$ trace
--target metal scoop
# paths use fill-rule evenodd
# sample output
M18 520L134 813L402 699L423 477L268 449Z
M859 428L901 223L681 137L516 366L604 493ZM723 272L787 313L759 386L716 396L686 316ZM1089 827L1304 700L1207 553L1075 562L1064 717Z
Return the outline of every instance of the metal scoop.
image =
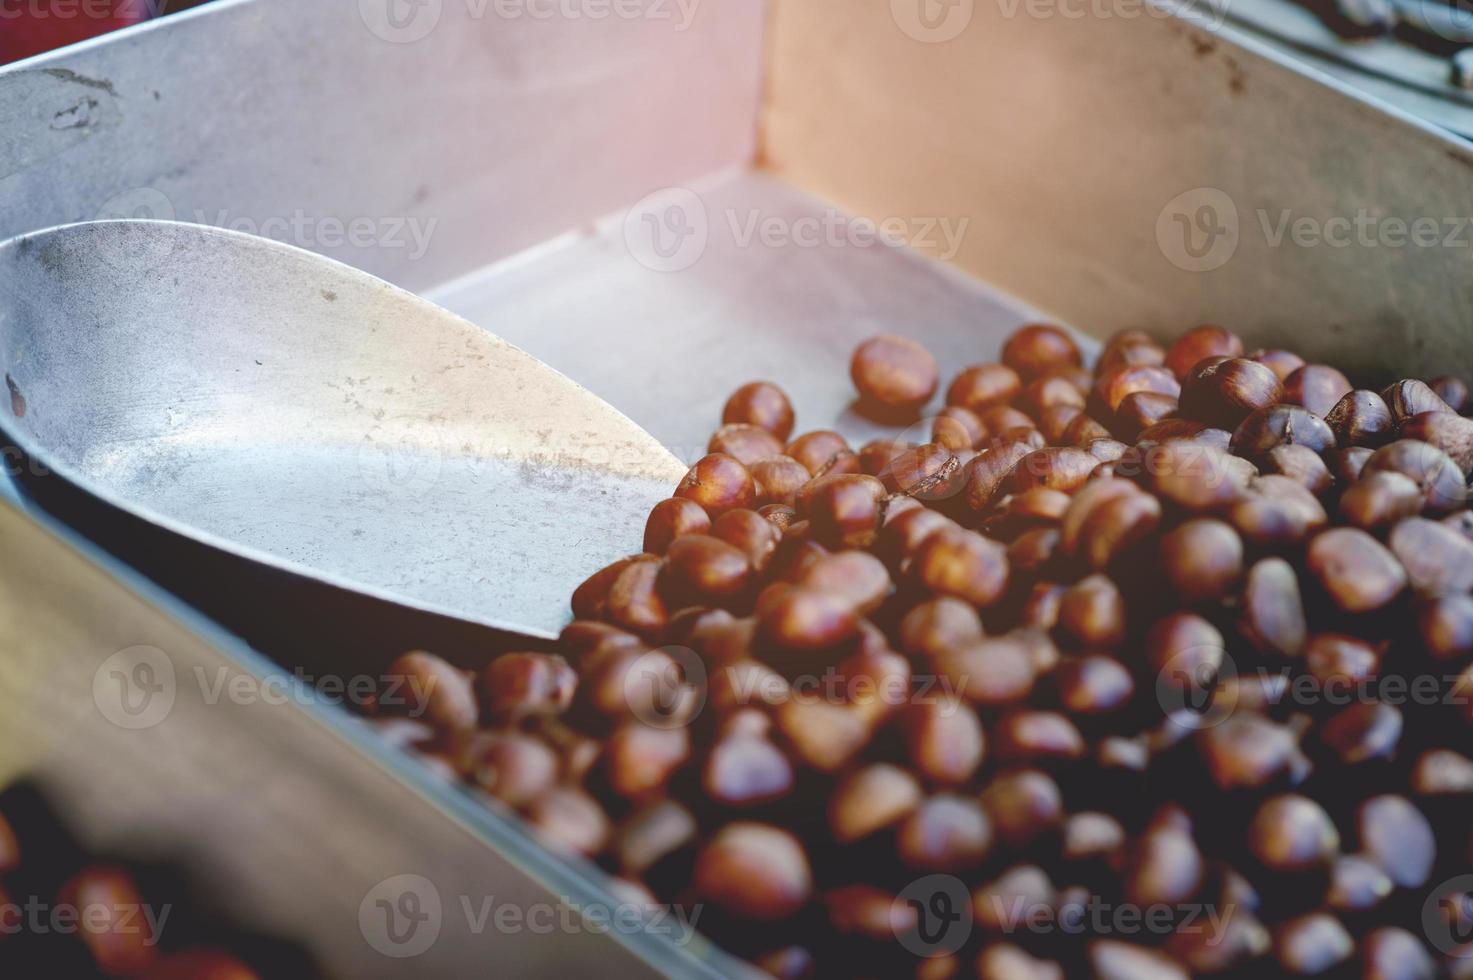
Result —
M32 461L121 510L234 555L409 606L532 635L553 636L567 620L570 591L594 570L638 548L637 531L652 504L670 493L685 467L653 438L603 401L531 356L427 301L350 267L290 246L235 232L178 223L130 220L73 224L0 243L0 360L9 394L0 425Z

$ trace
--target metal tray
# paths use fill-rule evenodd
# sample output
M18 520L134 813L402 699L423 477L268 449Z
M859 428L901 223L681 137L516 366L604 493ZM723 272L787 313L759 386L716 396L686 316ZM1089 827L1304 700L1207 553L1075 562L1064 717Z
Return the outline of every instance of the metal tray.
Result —
M377 3L303 5L284 0L228 0L0 72L0 238L75 220L141 214L271 232L412 289L515 343L601 395L686 459L700 453L726 391L753 376L771 376L794 394L801 426L841 418L840 430L864 439L868 423L849 412L842 366L853 341L882 328L917 334L946 359L986 359L1022 319L1049 315L1096 337L1125 325L1164 331L1220 319L1255 343L1290 335L1296 347L1372 373L1470 371L1473 304L1464 251L1456 247L1312 246L1266 236L1260 216L1420 218L1451 222L1473 214L1473 158L1463 144L1284 61L1228 27L1134 3L1137 16L1075 18L1006 4L952 4L961 19L919 20L915 6L812 0L697 5L692 20L477 15L498 6L431 2L396 27L376 17ZM364 943L353 918L382 848L450 894L473 868L479 883L535 882L538 896L596 888L452 791L358 737L342 710L316 704L252 708L235 750L256 759L249 797L221 755L194 781L167 766L149 766L150 794L101 793L96 765L129 771L112 730L0 712L14 761L92 822L188 855L238 914L302 938L336 975L454 975L493 956L527 956L519 972L728 970L705 949L627 938L442 942L407 969ZM115 551L90 573L122 603L156 602L159 629L204 625L123 567L131 563L257 645L263 658L214 630L206 654L259 672L307 662L339 673L372 663L413 634L472 658L507 640L240 567L165 536L24 465L0 525L31 536L56 513ZM10 565L5 584L44 662L88 678L101 658L73 640L89 601ZM895 220L915 239L922 221L968 223L959 239L916 240L916 249L799 238L855 216ZM150 737L153 757L213 751L241 711L178 711ZM236 821L267 829L236 844L179 815L198 797L230 797ZM338 854L334 873L306 883L272 845ZM327 652L302 637L365 621L389 625L378 635ZM378 239L356 244L322 232L367 217ZM413 220L438 223L420 248L389 233ZM93 709L87 688L51 686L78 716ZM112 627L103 651L149 642ZM339 824L372 836L349 858ZM315 755L310 731L323 734L340 754ZM261 612L295 596L280 623ZM271 909L229 896L272 896Z

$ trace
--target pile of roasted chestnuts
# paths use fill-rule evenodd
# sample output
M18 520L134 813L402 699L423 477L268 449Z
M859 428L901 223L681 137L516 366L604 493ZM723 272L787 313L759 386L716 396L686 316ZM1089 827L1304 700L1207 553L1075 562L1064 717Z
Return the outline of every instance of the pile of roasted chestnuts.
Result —
M933 355L904 337L878 336L856 350L850 366L861 411L896 425L897 437L855 446L824 428L794 434L794 408L777 385L755 381L732 394L706 455L650 514L640 551L593 574L572 596L573 619L553 652L508 652L471 677L426 652L405 655L395 669L433 682L413 718L381 716L384 731L523 817L548 846L599 862L630 901L698 908L700 932L778 977L1174 978L1195 975L1473 976L1473 513L1466 508L1473 444L1468 388L1454 377L1358 389L1342 372L1283 350L1248 351L1232 332L1203 325L1165 345L1134 330L1110 337L1090 370L1067 331L1030 324L1009 337L997 362L959 365L934 416L924 417L944 379Z

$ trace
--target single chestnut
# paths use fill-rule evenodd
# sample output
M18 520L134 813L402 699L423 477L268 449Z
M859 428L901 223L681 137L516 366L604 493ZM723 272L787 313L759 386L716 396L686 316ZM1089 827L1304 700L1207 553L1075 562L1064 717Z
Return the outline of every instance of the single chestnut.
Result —
M951 694L924 698L907 707L902 717L902 725L910 760L917 773L934 783L945 785L962 785L972 778L984 760L986 743L982 725L977 713L968 705Z
M1306 364L1283 379L1283 401L1298 405L1323 418L1353 387L1343 373L1333 367L1322 364Z
M660 583L666 594L690 604L706 602L718 604L739 596L747 587L754 572L746 554L736 547L710 535L690 534L675 539L668 549L665 563L660 574Z
M875 763L854 772L840 782L829 801L829 827L833 839L840 844L852 843L902 820L920 805L923 797L920 784L912 774L900 767L885 763Z
M1165 364L1179 380L1185 380L1194 367L1205 358L1217 356L1229 358L1240 358L1244 351L1243 343L1237 335L1215 325L1203 325L1191 329L1180 335L1169 347L1166 355Z
M1191 370L1183 382L1180 400L1181 416L1232 431L1254 411L1274 405L1283 398L1284 388L1275 374L1264 365L1242 358L1231 358Z
M734 822L722 828L702 849L696 861L693 884L697 893L703 900L744 918L759 921L779 920L793 915L807 903L813 888L812 874L804 848L790 833L769 825L747 822Z
M1357 446L1378 447L1396 436L1396 423L1386 402L1374 391L1361 389L1348 392L1326 414L1325 421L1330 427L1341 447Z
M1168 393L1152 391L1134 391L1121 400L1115 412L1117 427L1123 438L1134 438L1152 426L1175 414L1179 407L1179 397Z
M960 406L979 413L990 408L1008 405L1022 389L1022 381L1016 370L1001 364L979 364L964 369L954 379L947 390L946 399L947 404ZM1000 428L984 417L984 422L990 430L996 431Z
M581 790L571 786L554 786L535 799L524 811L524 815L532 829L544 845L557 852L591 857L601 852L611 832L607 815L597 801Z
M769 561L781 541L782 535L778 524L762 513L745 509L735 509L726 512L712 524L709 535L736 548L745 555L752 569L758 573L765 571Z
M1443 400L1454 413L1463 413L1469 406L1469 389L1465 381L1458 377L1450 375L1443 375L1428 382L1429 386L1437 396Z
M1415 415L1433 411L1448 412L1453 410L1425 383L1416 379L1403 379L1387 387L1381 394L1398 425Z
M751 474L743 464L733 457L718 452L704 457L692 466L675 491L675 496L689 499L702 506L712 518L718 517L727 510L739 507L748 508L754 503L756 494Z
M566 711L573 701L578 681L577 674L561 655L537 652L514 652L501 655L490 662L481 674L481 701L488 715L497 719L515 720L534 715L556 715Z
M779 440L787 441L794 425L794 412L790 401L785 393L777 385L764 381L754 381L739 387L728 399L723 409L722 419L723 423L744 423L758 426L773 434Z
M863 343L855 350L850 364L851 377L859 394L861 403L884 413L911 413L930 400L936 390L939 380L939 368L932 354L915 341L894 335L880 335Z
M763 636L782 647L792 650L810 650L827 648L852 636L858 626L858 613L850 599L846 596L816 589L778 583L764 590L757 603L759 629Z
M986 428L976 413L965 407L957 405L948 405L941 410L932 422L932 442L940 444L951 452L976 448L988 434Z
M939 794L925 800L902 821L896 831L896 848L901 861L914 870L952 873L978 865L986 858L994 843L992 826L985 810L976 800L957 795Z
M1273 370L1282 382L1292 373L1305 365L1304 359L1291 351L1280 349L1265 349L1261 348L1247 355L1249 359L1263 364Z
M1051 407L1063 405L1082 408L1086 405L1086 394L1067 377L1057 374L1047 374L1030 381L1016 397L1016 404L1036 420L1042 417L1043 413Z
M711 527L711 518L702 506L694 500L683 497L674 497L658 502L651 511L645 527L643 544L645 553L663 555L673 540L681 535L706 533Z
M439 729L457 731L475 728L480 712L469 674L436 655L423 651L411 651L396 658L386 671L386 676L395 681L379 698L380 707L393 709L393 713L418 718Z
M1160 553L1163 573L1183 602L1192 603L1218 599L1228 594L1240 579L1243 570L1244 550L1242 540L1232 526L1214 518L1196 518L1185 522L1161 538Z
M1304 796L1287 794L1270 798L1258 808L1248 827L1248 843L1251 851L1267 867L1282 871L1300 871L1329 862L1338 852L1340 837L1332 819L1320 804Z
M976 606L986 608L1001 598L1007 586L1009 572L1005 547L978 534L958 528L943 527L928 536L918 549L911 563L911 575L933 593L955 596Z
M1426 509L1433 513L1447 513L1462 507L1467 499L1467 487L1461 468L1442 450L1432 444L1412 439L1399 439L1375 451L1363 466L1362 475L1384 471L1398 472L1410 478L1422 489Z
M1297 405L1279 404L1256 409L1242 421L1234 432L1230 446L1232 453L1257 459L1278 446L1301 445L1318 454L1336 445L1336 438L1329 425L1322 418Z
M1447 411L1430 411L1410 416L1402 421L1399 432L1400 438L1419 440L1435 446L1444 451L1463 472L1465 476L1473 472L1473 420Z
M786 455L802 464L809 472L811 476L816 476L826 471L836 458L851 451L848 442L837 433L830 430L816 430L802 434L789 443L786 448Z
M822 478L811 483L811 495L806 498L800 493L800 507L810 521L812 537L825 547L836 548L866 546L872 541L879 527L881 501L886 490L877 478L861 474L845 474Z
M1024 379L1037 378L1058 367L1080 365L1082 360L1079 348L1066 331L1054 325L1038 323L1026 325L1014 332L1004 344L1001 354L1002 362Z
M743 423L729 423L723 425L713 435L708 443L707 452L729 455L748 467L756 462L782 455L785 444L770 431L759 426Z

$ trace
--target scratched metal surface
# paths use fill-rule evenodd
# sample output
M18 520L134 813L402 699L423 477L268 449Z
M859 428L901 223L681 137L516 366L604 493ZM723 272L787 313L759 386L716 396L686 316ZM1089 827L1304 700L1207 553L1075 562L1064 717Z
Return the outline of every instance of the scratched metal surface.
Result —
M619 412L514 347L402 290L317 255L233 232L160 222L100 222L24 236L0 247L0 363L12 395L4 427L20 446L65 478L126 511L231 552L419 608L532 635L553 636L568 619L567 596L591 571L634 549L648 507L669 493L684 467Z

